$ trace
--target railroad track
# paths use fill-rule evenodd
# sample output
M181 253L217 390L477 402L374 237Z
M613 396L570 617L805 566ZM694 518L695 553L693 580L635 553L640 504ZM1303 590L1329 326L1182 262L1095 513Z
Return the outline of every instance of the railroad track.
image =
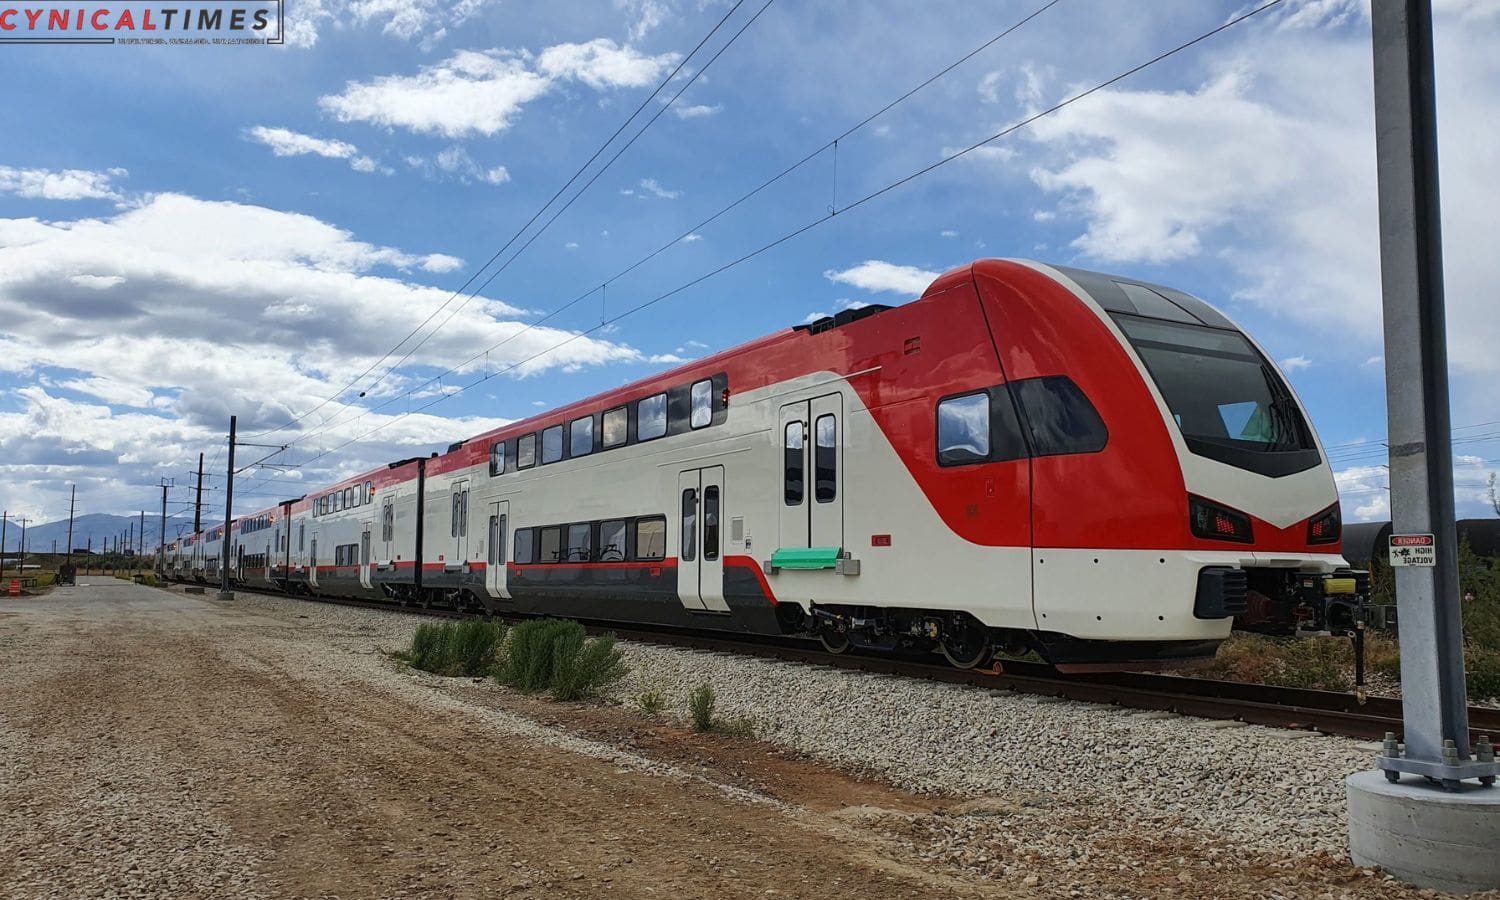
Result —
M595 633L609 632L628 640L684 648L754 656L792 662L974 686L982 689L1047 696L1134 709L1169 711L1183 715L1377 740L1392 731L1400 738L1403 730L1401 701L1387 697L1359 698L1356 694L1202 679L1154 673L1108 673L1062 674L1043 664L1005 660L991 670L961 670L912 658L855 653L831 654L812 643L674 629L644 630L603 622L584 622ZM325 603L463 619L470 614L450 609L413 607L353 599L296 597ZM1471 734L1500 736L1500 708L1469 707ZM239 587L235 589L288 598L286 593Z

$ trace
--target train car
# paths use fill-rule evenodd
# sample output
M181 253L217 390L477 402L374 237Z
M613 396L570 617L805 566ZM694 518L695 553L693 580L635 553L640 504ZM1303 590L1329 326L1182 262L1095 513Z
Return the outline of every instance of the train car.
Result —
M1062 668L1132 668L1209 656L1251 606L1344 590L1340 513L1331 472L1301 404L1265 352L1213 306L1179 291L1130 279L1024 261L983 260L943 274L914 302L898 307L871 306L789 329L626 386L454 444L445 453L391 464L286 504L285 586L296 591L584 618L815 637L827 648L933 649L961 668L985 664L996 650L1033 650Z

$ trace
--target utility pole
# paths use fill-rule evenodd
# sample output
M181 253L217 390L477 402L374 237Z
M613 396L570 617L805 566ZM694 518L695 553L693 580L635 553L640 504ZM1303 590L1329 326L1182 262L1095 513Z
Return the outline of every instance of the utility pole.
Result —
M1470 748L1459 591L1444 304L1431 0L1376 0L1371 4L1380 241L1393 531L1389 543L1399 610L1404 746L1389 732L1375 770L1347 778L1351 857L1359 865L1380 865L1398 877L1423 886L1464 893L1500 887L1500 857L1492 849L1500 837L1500 795L1492 787L1500 771L1487 735Z
M218 598L222 600L233 600L233 594L230 588L230 577L229 573L233 492L235 469L235 459L237 416L232 415L230 419L228 445L228 458L226 482L225 486L226 500L220 568L221 576L221 588Z
M68 565L71 565L73 546L73 536L74 518L76 506L76 484L71 487L70 498L70 506L69 523L66 549Z
M165 572L165 539L167 496L168 490L172 485L173 479L161 479L162 495L159 540L158 563L157 570Z
M137 551L136 555L138 560L144 558L144 551L146 547L146 539L144 523L145 512L143 508L140 512L140 524L137 533L138 534Z
M0 512L0 574L3 574L5 565L5 552L8 523L8 510Z
M203 485L204 454L200 452L197 473L197 482L193 531L194 534L198 534L201 530L202 497Z
M125 550L126 554L131 554L136 545L135 522L129 522L126 535Z
M18 574L24 574L23 568L26 551L26 530L29 519L25 517L20 517L21 529L20 546L17 567Z

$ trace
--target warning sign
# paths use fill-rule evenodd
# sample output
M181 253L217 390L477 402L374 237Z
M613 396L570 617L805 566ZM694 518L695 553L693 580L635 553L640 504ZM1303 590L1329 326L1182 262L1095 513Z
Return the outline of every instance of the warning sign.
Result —
M1389 560L1391 566L1421 566L1434 567L1436 562L1435 538L1433 534L1392 534L1389 540Z

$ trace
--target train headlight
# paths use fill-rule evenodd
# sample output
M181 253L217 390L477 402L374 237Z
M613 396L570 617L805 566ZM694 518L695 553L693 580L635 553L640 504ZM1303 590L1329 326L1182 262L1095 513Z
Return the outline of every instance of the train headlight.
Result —
M1335 504L1316 515L1309 521L1307 537L1308 544L1322 544L1335 543L1341 539L1341 514L1339 504Z
M1196 496L1189 494L1190 527L1193 534L1201 538L1247 543L1254 542L1251 521L1247 515Z

